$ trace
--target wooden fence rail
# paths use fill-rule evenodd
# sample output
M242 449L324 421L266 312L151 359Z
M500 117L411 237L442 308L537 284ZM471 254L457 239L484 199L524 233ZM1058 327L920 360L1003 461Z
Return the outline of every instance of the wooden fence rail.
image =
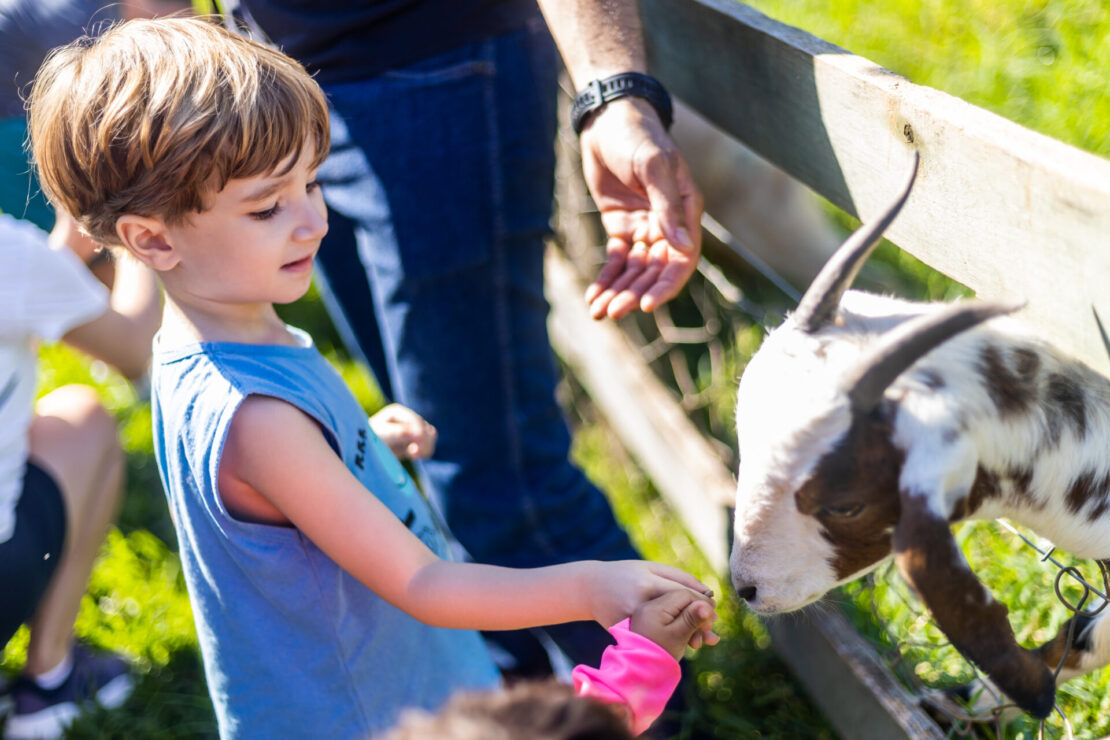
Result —
M894 243L985 297L1019 298L1029 303L1021 315L1062 347L1104 373L1110 373L1110 353L1101 324L1110 327L1110 294L1103 283L1110 274L1110 162L1032 131L946 94L916 84L800 30L779 23L734 0L640 0L651 70L679 97L730 134L849 213L864 219L881 210L903 179L912 147L921 152L922 168L909 202L887 234Z

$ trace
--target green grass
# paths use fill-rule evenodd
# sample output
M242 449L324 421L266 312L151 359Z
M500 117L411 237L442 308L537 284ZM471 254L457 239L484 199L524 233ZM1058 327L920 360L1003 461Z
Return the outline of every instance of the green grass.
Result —
M1103 156L1110 156L1110 8L1104 0L894 0L880 4L866 0L753 0L747 4L776 19L801 28L902 75L916 83L940 89L1032 129Z

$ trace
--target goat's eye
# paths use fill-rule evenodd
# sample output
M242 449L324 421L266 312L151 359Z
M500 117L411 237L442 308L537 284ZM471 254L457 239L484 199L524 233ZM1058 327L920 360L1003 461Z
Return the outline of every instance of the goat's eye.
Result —
M851 503L840 505L823 507L821 510L822 513L832 517L841 518L851 518L856 516L863 510L863 504L859 503Z

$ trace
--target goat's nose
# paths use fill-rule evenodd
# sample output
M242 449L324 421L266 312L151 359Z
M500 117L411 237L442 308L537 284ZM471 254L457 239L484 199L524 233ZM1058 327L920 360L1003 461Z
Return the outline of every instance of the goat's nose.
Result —
M750 603L755 599L757 591L756 586L752 585L737 586L737 592L739 597Z

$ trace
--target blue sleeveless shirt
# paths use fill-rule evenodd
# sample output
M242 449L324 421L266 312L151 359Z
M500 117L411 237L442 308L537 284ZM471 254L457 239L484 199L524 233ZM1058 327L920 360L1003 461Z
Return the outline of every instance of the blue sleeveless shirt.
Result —
M402 466L369 427L367 417L342 380L304 333L292 328L302 347L204 342L165 350L155 345L152 385L155 452L173 516L211 696L223 738L362 738L391 726L405 707L437 708L456 689L496 687L500 678L477 632L429 627L388 604L334 562L296 528L244 522L229 515L218 494L218 473L222 450L233 415L246 397L255 393L285 400L313 418L350 471L439 556L447 556L446 544L427 505Z

